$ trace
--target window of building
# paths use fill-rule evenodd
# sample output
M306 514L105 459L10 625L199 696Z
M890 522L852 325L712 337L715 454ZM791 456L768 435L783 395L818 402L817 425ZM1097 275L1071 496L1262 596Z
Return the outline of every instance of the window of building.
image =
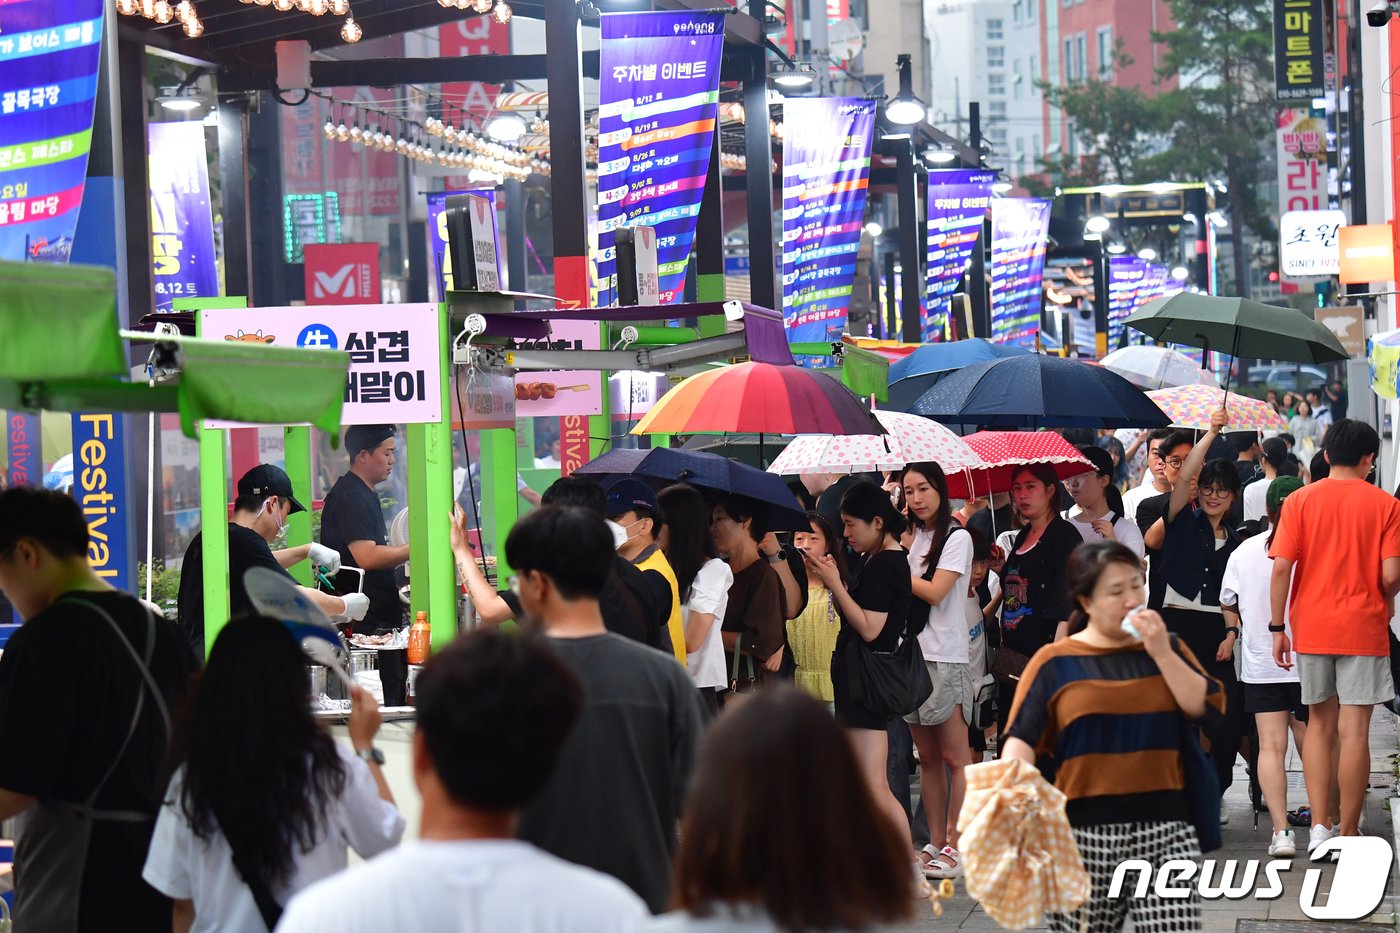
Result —
M987 64L988 68L1001 69L1005 67L1005 47L999 45L995 46L988 46L987 51Z
M988 112L992 118L1005 120L1007 112L1007 104L1003 101L993 101L988 103Z
M1038 63L1038 57L1034 55L1029 57L1028 80L1033 82L1041 79L1041 74Z
M1022 64L1020 60L1013 60L1012 65L1013 74L1012 79L1012 98L1018 101L1022 99L1024 76L1022 69Z
M1006 80L1004 75L1000 74L988 74L988 93L993 96L1004 96L1006 92Z
M1074 43L1072 37L1068 37L1063 40L1063 81L1067 84L1077 81L1080 78L1074 69Z
M1114 69L1114 52L1111 26L1106 26L1097 29L1096 36L1097 70L1099 78L1104 79L1111 77Z
M1084 32L1074 35L1075 63L1077 80L1086 80L1089 75L1087 61L1087 36Z
M1015 152L1014 161L1017 176L1024 176L1026 173L1026 164L1025 141L1023 137L1019 137L1015 140L1014 147Z
M1027 23L1034 23L1036 19L1036 10L1040 0L1026 0Z
M1002 149L1006 146L1007 138L1007 131L1004 127L994 126L989 129L987 136L989 140L995 148Z
M988 41L1001 41L1004 37L1004 20L998 18L986 20L986 29Z

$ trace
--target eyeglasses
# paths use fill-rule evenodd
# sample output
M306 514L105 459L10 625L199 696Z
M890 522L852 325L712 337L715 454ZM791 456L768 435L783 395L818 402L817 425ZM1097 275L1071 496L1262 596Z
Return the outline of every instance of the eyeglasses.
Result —
M1184 464L1184 458L1178 457L1170 457L1165 459L1164 461L1167 465L1179 470Z
M1202 497L1215 498L1222 498L1231 494L1230 490L1222 486L1211 486L1198 489L1198 495Z

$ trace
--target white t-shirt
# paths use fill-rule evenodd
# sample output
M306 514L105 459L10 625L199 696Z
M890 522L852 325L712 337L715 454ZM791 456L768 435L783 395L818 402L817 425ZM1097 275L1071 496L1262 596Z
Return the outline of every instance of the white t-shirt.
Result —
M144 880L169 897L193 901L196 916L192 931L261 931L265 928L251 892L234 869L231 852L221 832L206 841L196 836L184 814L180 801L184 769L173 775L155 827L143 874ZM285 888L272 888L274 899L283 904L296 893L321 880L344 871L348 863L347 845L364 858L372 857L398 844L406 823L395 807L379 798L376 782L367 765L345 746L336 745L346 772L345 793L328 804L328 821L311 852L295 853L293 875Z
M1242 497L1243 517L1244 521L1261 520L1267 518L1267 504L1266 500L1268 488L1271 484L1271 480L1262 478L1245 486Z
M564 861L518 840L420 841L410 842L368 863L308 889L290 903L277 933L443 933L447 931L546 931L550 933L625 933L639 928L650 916L644 902L621 882L600 872Z
M719 688L727 685L723 646L720 631L727 608L728 592L733 581L733 575L727 563L718 559L711 559L700 568L692 584L688 601L681 609L683 629L688 620L691 612L712 613L715 617L704 642L698 651L687 654L687 669L691 674L698 688Z
M1134 520L1126 515L1117 516L1113 526L1114 534L1117 541L1130 549L1141 559L1145 554L1145 547L1142 534ZM1086 543L1103 539L1081 510L1077 506L1062 516L1074 525Z
M1124 507L1125 518L1136 523L1137 512L1138 508L1144 500L1161 494L1152 483L1152 475L1149 470L1148 476L1142 484L1131 489L1122 495Z
M971 534L950 525L949 533L935 570L949 571L959 575L947 595L938 605L929 607L928 623L917 637L925 660L968 664L969 654L965 607L967 579L971 569L972 555ZM907 556L911 574L916 578L927 574L926 561L933 543L933 533L920 528L915 533L915 537ZM915 611L927 605L916 595Z
M1273 561L1268 555L1268 535L1260 534L1251 537L1242 542L1229 558L1222 580L1220 599L1223 604L1236 603L1241 619L1241 632L1236 653L1240 660L1240 680L1246 683L1300 682L1297 667L1290 671L1279 668L1273 660L1273 640L1267 626L1272 623L1271 600L1271 585ZM1285 615L1286 633L1291 640L1293 632Z

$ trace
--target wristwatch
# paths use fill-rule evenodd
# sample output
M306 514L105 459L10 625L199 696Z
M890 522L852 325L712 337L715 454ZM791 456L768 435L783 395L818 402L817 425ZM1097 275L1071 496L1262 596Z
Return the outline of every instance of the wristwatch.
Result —
M374 747L367 748L356 751L356 756L369 763L373 763L382 767L386 761L385 756L382 751Z
M1226 626L1224 631L1228 634L1232 633L1238 638L1240 637L1241 633L1239 626Z
M767 561L771 564L776 564L786 562L787 558L786 550L780 548L776 553L770 556L769 555L765 555Z
M1277 625L1273 624L1269 624L1268 631L1272 633L1284 633L1286 630L1286 625L1281 624Z

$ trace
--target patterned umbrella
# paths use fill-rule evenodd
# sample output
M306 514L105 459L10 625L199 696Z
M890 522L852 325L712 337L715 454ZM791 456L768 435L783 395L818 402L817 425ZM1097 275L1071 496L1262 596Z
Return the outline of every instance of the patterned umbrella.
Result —
M983 431L964 438L967 444L985 463L984 467L948 475L950 498L970 499L1010 491L1015 468L1028 464L1050 464L1061 480L1092 470L1094 466L1059 434L1051 431L1025 432Z
M1178 351L1158 346L1127 346L1111 352L1101 360L1102 366L1122 376L1140 388L1154 390L1177 386L1197 384L1218 386L1216 379L1209 371L1200 367L1191 359Z
M944 426L926 419L898 412L876 411L875 418L888 430L889 435L830 435L800 436L794 439L769 467L769 472L787 475L809 473L849 473L899 469L909 463L935 461L949 473L971 467L980 468L986 465L959 436Z
M862 401L836 379L808 369L752 361L701 373L686 379L665 394L630 433L653 434L748 432L767 434L881 434L886 433Z
M1226 394L1217 387L1201 385L1186 385L1146 393L1170 418L1173 427L1200 430L1209 430L1211 413L1220 408ZM1262 400L1231 394L1225 406L1230 420L1224 432L1269 431L1288 431L1288 423Z

